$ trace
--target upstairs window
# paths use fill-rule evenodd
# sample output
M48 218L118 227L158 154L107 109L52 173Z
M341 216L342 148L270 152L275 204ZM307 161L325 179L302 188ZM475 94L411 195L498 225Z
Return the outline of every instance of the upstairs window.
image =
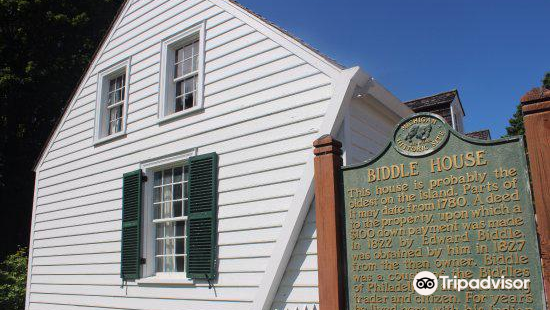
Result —
M185 109L193 108L196 104L196 99L198 75L198 65L199 41L197 40L180 48L175 51L174 76L174 80L176 91L174 105L175 103L174 112L179 112Z
M159 117L161 120L174 118L201 109L203 102L203 91L204 49L204 23L167 39L162 42L161 77L159 108Z
M129 59L103 71L98 74L95 129L94 136L94 141L98 143L118 137L125 134L126 130L126 120L128 96L128 83Z
M108 90L106 106L108 111L108 136L122 131L123 111L125 99L125 83L126 75L125 73L109 80L109 90Z

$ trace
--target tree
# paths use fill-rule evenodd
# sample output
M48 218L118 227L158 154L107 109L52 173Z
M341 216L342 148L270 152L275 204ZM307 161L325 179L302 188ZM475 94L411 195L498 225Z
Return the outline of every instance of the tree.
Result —
M27 274L27 252L25 248L20 248L16 253L8 256L0 266L0 309L7 310L24 310L25 298Z
M516 107L516 111L513 116L509 121L510 126L506 127L507 134L506 136L524 135L525 131L524 127L522 110L521 103ZM545 76L542 81L542 86L550 90L550 71Z
M122 1L118 0L0 0L0 207L0 234L6 238L0 244L0 259L8 253L13 253L19 245L26 245L29 239L34 182L32 169L42 147L47 139L79 79L90 60L91 56Z

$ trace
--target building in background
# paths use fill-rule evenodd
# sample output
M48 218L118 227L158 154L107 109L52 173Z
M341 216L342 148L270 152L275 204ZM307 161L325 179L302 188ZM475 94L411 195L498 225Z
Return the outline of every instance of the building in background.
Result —
M418 98L404 103L416 113L425 112L435 113L443 117L447 122L450 125L459 132L476 139L489 140L491 139L490 133L488 129L467 133L464 132L464 122L465 112L457 90L453 90L426 97Z

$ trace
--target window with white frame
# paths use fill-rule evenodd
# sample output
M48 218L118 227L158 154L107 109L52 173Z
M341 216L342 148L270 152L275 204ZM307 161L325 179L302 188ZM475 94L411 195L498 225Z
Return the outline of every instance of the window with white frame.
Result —
M181 164L159 170L153 172L154 177L152 190L153 192L152 207L154 231L155 231L154 241L155 273L166 273L185 272L186 248L186 232L187 210L186 206L187 196L188 168L186 164Z
M121 132L122 128L123 115L123 111L125 99L125 86L126 74L124 73L113 78L109 79L109 87L105 105L106 105L108 118L108 130L107 135L115 134L116 133Z
M202 108L202 97L204 61L204 23L162 41L161 81L159 113L159 117L164 118L180 115Z
M174 78L173 83L175 83L176 93L175 92L174 112L177 112L194 107L196 104L198 73L198 64L199 42L198 40L187 44L179 49L175 50L174 69Z
M95 142L100 142L112 138L117 137L125 133L126 129L126 116L128 95L129 59L99 73L98 78L98 83L96 109L96 115L94 137Z

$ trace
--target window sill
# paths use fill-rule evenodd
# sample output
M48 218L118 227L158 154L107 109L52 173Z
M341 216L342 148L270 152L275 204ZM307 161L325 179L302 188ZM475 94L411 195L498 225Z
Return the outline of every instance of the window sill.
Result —
M192 285L194 284L193 280L187 278L181 277L171 277L155 276L151 276L153 277L149 277L136 280L137 285Z
M97 139L94 142L94 146L98 146L103 144L117 139L122 138L126 136L126 132L125 130L114 134Z
M178 113L173 113L169 115L164 116L160 116L158 123L159 125L165 123L193 114L202 112L204 110L202 106L195 106L195 107L177 112Z

